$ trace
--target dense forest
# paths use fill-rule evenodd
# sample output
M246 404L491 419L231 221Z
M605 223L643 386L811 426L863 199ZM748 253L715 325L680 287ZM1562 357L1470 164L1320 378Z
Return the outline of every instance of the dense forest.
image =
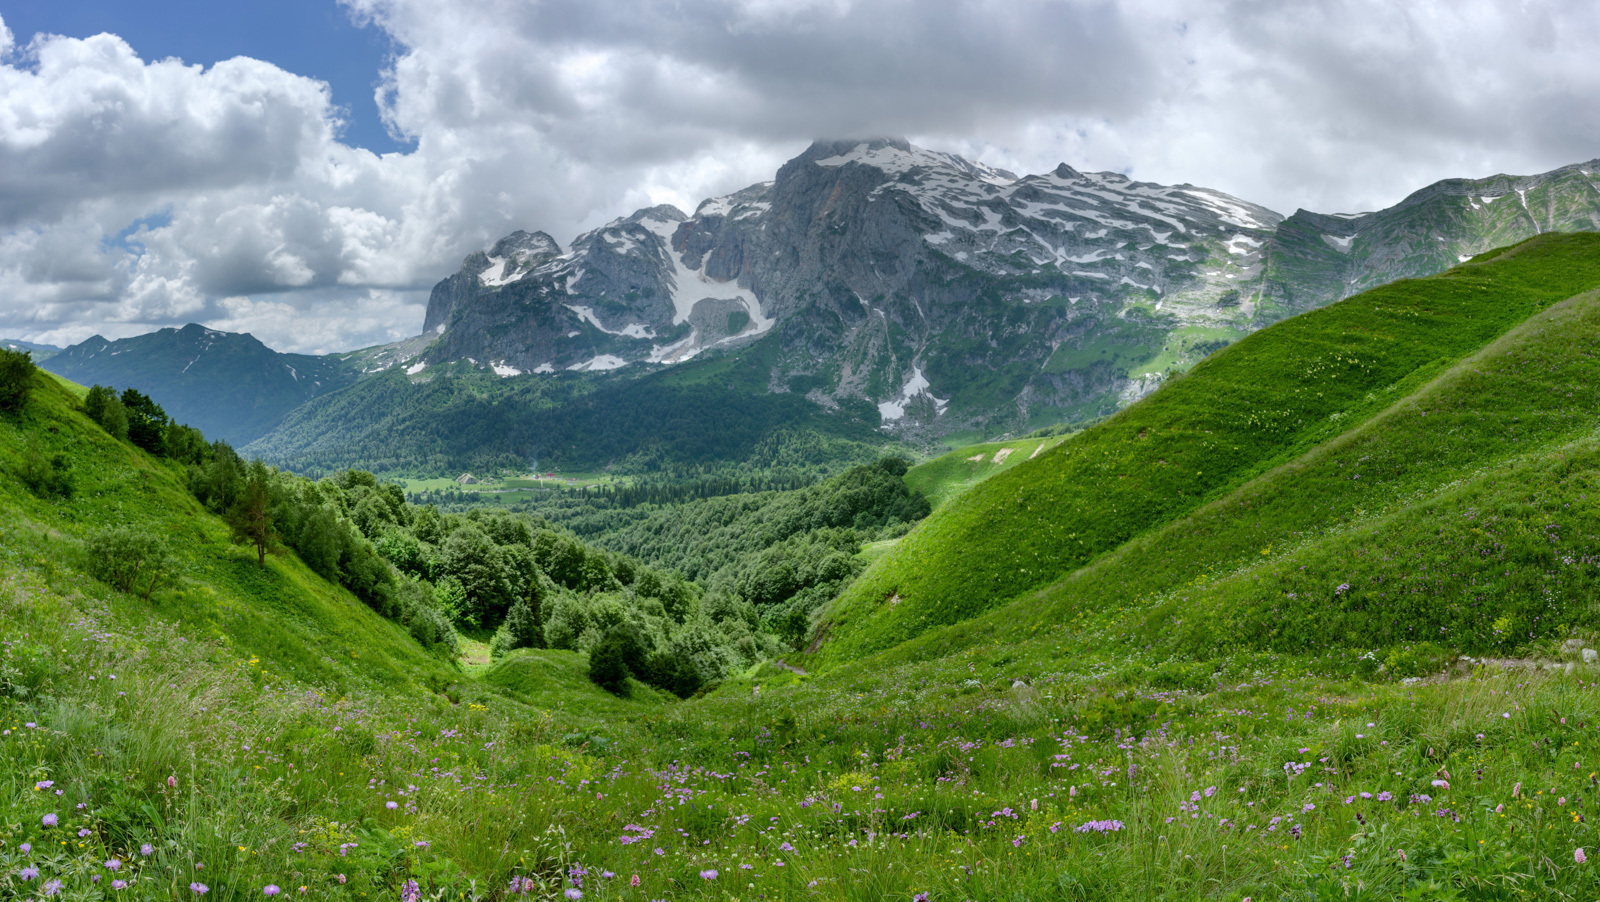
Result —
M415 381L396 369L307 403L266 436L245 447L245 453L300 472L318 476L353 467L394 475L430 475L459 472L527 472L542 466L582 472L655 473L674 481L707 476L747 477L772 471L791 471L813 478L880 457L890 444L871 405L829 411L799 395L750 390L725 384L677 383L659 374L601 381L579 374L503 378L474 372L442 371L426 381Z
M906 462L899 458L885 458L798 490L739 493L676 504L621 505L613 496L569 493L550 502L523 503L519 507L596 545L677 572L707 588L711 597L726 598L750 608L763 628L796 645L809 630L812 615L858 573L865 564L859 554L863 543L897 537L930 512L928 500L905 485Z

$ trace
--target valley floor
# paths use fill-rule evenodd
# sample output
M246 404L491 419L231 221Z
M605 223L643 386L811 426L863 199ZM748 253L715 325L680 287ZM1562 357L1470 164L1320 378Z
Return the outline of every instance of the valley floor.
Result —
M1479 667L1456 678L1409 685L1314 676L1318 662L1268 656L1235 660L1214 679L1154 665L1141 676L1128 669L1129 651L1090 630L1046 630L1022 645L981 645L943 659L889 667L862 664L816 678L775 669L730 682L705 699L671 703L640 684L620 700L589 685L576 652L519 651L472 680L422 693L369 687L342 694L282 678L264 660L127 615L76 591L64 573L9 556L0 590L0 748L8 776L0 802L0 888L19 898L60 886L63 898L194 898L257 898L270 886L308 898L405 898L413 879L421 898L745 898L798 899L1593 898L1600 888L1593 866L1600 714L1594 667L1548 672Z

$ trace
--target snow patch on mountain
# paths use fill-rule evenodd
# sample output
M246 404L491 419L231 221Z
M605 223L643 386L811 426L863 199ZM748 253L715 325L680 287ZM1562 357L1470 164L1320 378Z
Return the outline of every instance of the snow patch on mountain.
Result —
M1271 229L1276 223L1263 222L1249 207L1237 199L1218 191L1210 189L1190 187L1182 189L1182 193L1187 194L1218 213L1227 222L1242 227L1256 229Z
M903 387L898 397L878 404L879 415L885 425L904 418L906 407L918 396L925 394L934 402L937 414L942 414L948 404L948 400L935 397L929 390L931 386L919 367L913 367L912 376Z
M654 338L655 334L649 327L641 323L630 324L619 330L607 328L598 318L591 307L584 305L570 305L563 305L578 315L582 319L601 331L613 335L644 339Z
M589 360L567 367L568 371L584 372L589 371L603 371L616 369L627 365L627 361L613 355L597 355Z
M738 284L737 280L721 281L709 277L703 272L704 264L698 269L692 269L683 262L682 256L672 249L672 236L677 228L678 223L654 218L643 218L640 223L662 239L662 253L671 271L669 277L672 282L673 324L677 325L687 321L696 303L707 298L740 302L750 317L752 326L745 334L760 334L770 330L776 321L764 315L759 301L753 291Z

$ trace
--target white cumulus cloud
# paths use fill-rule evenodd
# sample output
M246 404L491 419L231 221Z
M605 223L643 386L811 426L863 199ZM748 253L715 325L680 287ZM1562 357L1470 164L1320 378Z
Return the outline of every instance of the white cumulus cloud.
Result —
M461 256L516 228L544 229L565 243L581 230L656 202L691 208L703 197L765 179L813 138L897 134L1018 171L1045 171L1058 163L1219 188L1279 210L1353 211L1384 206L1441 177L1535 172L1599 156L1600 8L1585 2L1318 0L1292 4L1245 0L696 0L665 5L619 0L339 0L350 17L388 34L397 48L376 93L386 127L414 142L414 150L380 155L346 143L328 85L260 60L236 58L205 67L145 58L119 37L15 36L0 22L0 335L61 343L199 321L216 328L246 329L283 350L339 350L416 333L429 285L458 267Z

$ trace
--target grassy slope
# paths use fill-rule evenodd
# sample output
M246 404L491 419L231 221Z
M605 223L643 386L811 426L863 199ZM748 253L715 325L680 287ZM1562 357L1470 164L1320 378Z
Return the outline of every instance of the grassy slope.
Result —
M0 418L0 460L21 461L26 434L41 436L47 451L70 450L76 491L70 501L45 501L32 496L9 467L0 468L0 564L8 571L28 571L62 596L80 596L132 616L149 616L178 623L192 640L213 641L240 660L257 658L264 673L338 688L373 684L396 689L414 688L430 676L448 680L454 671L425 654L402 629L378 616L341 588L323 581L290 553L269 556L265 569L257 567L253 550L231 545L229 529L194 500L174 468L110 437L75 409L83 389L41 372L41 386L22 415ZM82 541L96 528L129 524L160 531L179 557L184 573L178 586L157 592L148 607L94 581L83 572Z
M922 493L936 509L986 479L1011 469L1038 453L1041 445L1050 448L1064 440L1060 437L1023 439L966 446L911 468L904 478L909 487ZM996 454L1010 448L1010 453L998 465L994 462ZM973 457L981 455L982 460L974 461Z
M1393 284L1266 329L1216 355L1140 403L1031 461L989 480L939 510L866 572L829 610L830 636L818 663L830 664L892 646L943 625L964 620L1047 584L1370 419L1450 366L1550 305L1600 283L1600 235L1551 235L1471 262L1439 276Z
M490 669L490 691L463 684L458 704L378 679L344 699L289 684L273 692L227 648L177 637L133 600L104 594L75 574L69 531L14 556L8 531L0 551L0 757L14 763L0 782L0 895L33 896L44 879L63 879L63 898L104 898L109 858L120 858L130 898L194 898L189 882L206 882L211 900L259 898L268 883L318 899L393 899L414 878L427 898L559 898L574 865L587 866L584 899L778 899L1013 899L1596 898L1600 871L1574 861L1573 848L1593 843L1591 770L1600 750L1593 673L1492 675L1408 687L1309 674L1301 657L1236 649L1190 691L1173 691L1159 650L1135 634L1159 598L1125 611L1044 624L1023 617L1084 604L1063 585L1014 609L923 637L902 649L806 678L768 671L760 686L732 679L713 697L676 706L596 698L574 655L525 651ZM1564 460L1512 446L1557 448L1587 435L1557 408L1583 391L1594 304L1573 303L1491 351L1415 407L1471 443L1494 439L1478 481L1505 495L1540 494L1563 479ZM188 516L158 464L94 444L95 466L151 475L110 486L94 510L120 503L158 519ZM1193 560L1230 541L1226 499L1195 513ZM3 523L65 523L0 482ZM1351 531L1392 514L1366 496L1335 493L1329 499L1372 511L1352 518ZM1538 417L1504 410L1508 391L1554 395ZM1181 530L1146 548L1106 585L1160 561ZM1430 432L1394 433L1446 456L1453 450ZM536 895L507 895L510 876L538 879ZM330 604L359 621L359 606L330 589ZM1346 534L1304 535L1293 554ZM248 633L252 619L222 619L219 629ZM1120 830L1080 832L1085 822L1115 822ZM502 689L547 707L540 711L501 696ZM43 872L30 886L18 874L30 864ZM980 623L988 632L938 644ZM60 812L61 828L39 826L48 812Z
M1593 424L1600 407L1600 362L1588 346L1600 329L1600 297L1590 292L1541 314L1358 428L1091 563L1057 583L1003 607L864 660L863 666L924 659L980 646L1091 630L1106 660L1142 653L1220 660L1235 652L1269 650L1341 654L1427 641L1471 653L1515 651L1532 641L1555 639L1592 618L1596 573L1591 549L1600 534L1594 473L1600 446Z

